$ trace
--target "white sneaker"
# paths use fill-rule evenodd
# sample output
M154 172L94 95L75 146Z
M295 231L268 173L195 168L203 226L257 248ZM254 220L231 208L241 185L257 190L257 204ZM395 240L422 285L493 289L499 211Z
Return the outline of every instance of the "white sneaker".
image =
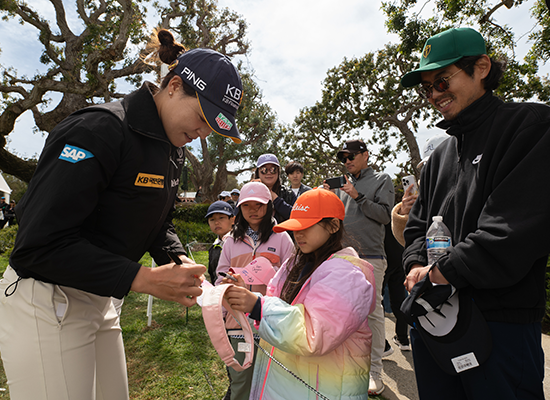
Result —
M387 340L385 342L385 347L383 352L381 356L383 358L384 358L388 357L394 353L394 349L391 346Z
M393 341L401 351L411 351L410 344L402 344L397 337L398 336L394 336L393 339Z
M380 376L376 377L373 377L373 375L370 375L369 384L368 395L379 395L384 391L385 387Z

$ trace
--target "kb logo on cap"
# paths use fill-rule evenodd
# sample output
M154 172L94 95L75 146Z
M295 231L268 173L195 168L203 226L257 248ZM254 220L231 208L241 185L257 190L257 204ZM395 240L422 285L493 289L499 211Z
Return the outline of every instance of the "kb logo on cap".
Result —
M240 100L242 93L242 91L238 88L233 86L233 87L229 84L228 83L226 91L226 95L227 95L238 101Z

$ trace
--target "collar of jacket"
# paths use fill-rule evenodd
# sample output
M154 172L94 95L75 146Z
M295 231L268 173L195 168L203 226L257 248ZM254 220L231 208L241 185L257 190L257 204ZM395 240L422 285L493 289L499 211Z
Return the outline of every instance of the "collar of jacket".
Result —
M503 102L492 94L492 90L487 90L485 94L461 111L455 119L451 120L443 120L437 123L436 126L447 131L449 135L457 136L466 130L471 126L478 126Z
M358 177L356 177L352 174L348 174L348 179L351 175L352 181L353 185L354 184L367 174L368 171L371 170L373 171L372 167L366 167L368 168L361 169L360 173Z
M149 137L162 140L170 143L165 132L162 122L158 114L156 104L153 97L153 93L159 90L157 86L150 82L144 82L141 88L126 96L123 101L123 105L126 111L127 119L129 127L133 130Z

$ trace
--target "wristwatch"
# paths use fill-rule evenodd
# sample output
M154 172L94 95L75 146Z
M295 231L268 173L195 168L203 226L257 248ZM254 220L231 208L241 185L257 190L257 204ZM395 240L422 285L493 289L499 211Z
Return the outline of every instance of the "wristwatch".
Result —
M358 196L354 199L356 202L359 201L364 198L364 194L363 194L359 192L358 191Z

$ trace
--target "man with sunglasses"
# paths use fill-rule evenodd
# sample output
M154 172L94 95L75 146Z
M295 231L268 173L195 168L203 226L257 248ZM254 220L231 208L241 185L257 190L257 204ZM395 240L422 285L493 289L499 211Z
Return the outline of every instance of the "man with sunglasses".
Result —
M460 291L467 291L485 318L491 332L492 350L488 359L478 367L474 354L468 369L457 368L456 375L448 375L436 364L424 342L415 329L410 330L417 383L421 399L543 399L544 355L541 346L541 321L545 311L545 271L550 249L550 213L548 209L550 185L536 183L540 173L550 171L550 106L532 103L505 103L492 94L503 74L503 63L488 58L483 37L475 30L468 28L449 29L432 37L425 44L419 68L406 74L401 81L404 87L420 86L420 92L445 118L436 125L452 137L436 148L422 170L419 197L412 209L404 233L406 246L402 262L408 274L405 283L408 291L428 273L426 246L426 232L434 216L440 215L451 232L452 246L435 264L428 276L433 283L451 284Z
M361 140L350 140L345 142L342 148L337 154L338 159L344 164L351 177L345 176L346 182L342 188L334 190L345 206L345 212L344 227L350 239L348 245L354 247L361 258L365 259L373 265L376 284L377 300L377 305L373 313L369 317L369 326L372 331L371 365L369 389L369 394L378 396L385 388L381 376L383 367L382 358L385 348L385 319L382 304L382 284L387 266L386 254L384 248L385 226L391 219L391 211L394 201L394 188L390 177L384 173L375 172L368 164L369 155L365 143ZM324 183L324 188L329 189L328 185Z

